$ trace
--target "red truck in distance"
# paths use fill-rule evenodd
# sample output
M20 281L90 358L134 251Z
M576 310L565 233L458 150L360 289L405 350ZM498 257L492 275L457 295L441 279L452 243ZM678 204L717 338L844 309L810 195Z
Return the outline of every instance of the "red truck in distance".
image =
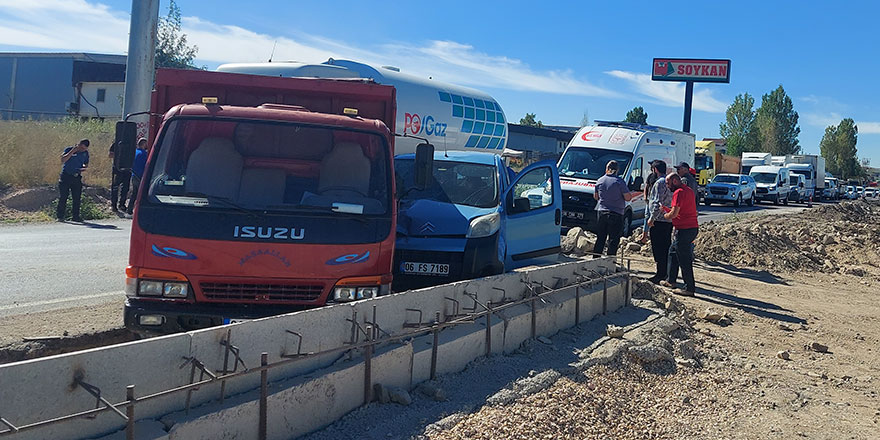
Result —
M203 71L159 69L152 98L149 141L152 146L134 212L126 280L125 326L138 333L153 334L191 330L225 323L384 294L390 289L397 213L393 172L395 89L363 80L297 79ZM131 149L133 135L116 133L121 146Z

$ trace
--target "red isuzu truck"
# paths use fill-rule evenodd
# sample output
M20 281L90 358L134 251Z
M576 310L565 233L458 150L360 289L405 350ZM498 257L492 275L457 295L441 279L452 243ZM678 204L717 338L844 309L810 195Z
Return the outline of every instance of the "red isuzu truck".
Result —
M395 112L395 88L359 80L298 79L203 71L158 70L150 113L149 155L134 213L126 281L125 326L141 335L189 330L384 294L390 288L397 210L394 196L393 155ZM116 140L126 149L134 145L132 122L119 122Z

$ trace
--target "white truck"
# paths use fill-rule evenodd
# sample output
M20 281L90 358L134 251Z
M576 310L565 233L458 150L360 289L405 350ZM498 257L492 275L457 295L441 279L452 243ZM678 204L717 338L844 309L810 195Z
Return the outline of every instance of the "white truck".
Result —
M770 201L777 206L780 202L787 205L789 200L790 186L790 174L788 168L779 166L767 165L752 166L749 175L755 180L757 188L757 199L763 201Z
M595 209L597 202L593 197L596 181L605 174L606 164L611 160L616 160L620 166L619 173L633 191L642 191L646 177L651 172L649 162L660 159L666 162L669 168L683 161L693 166L695 146L695 138L693 134L666 128L632 123L596 121L596 125L586 126L580 129L567 146L557 165L559 172L563 203L562 221L563 229L578 226L595 231L597 216ZM626 204L624 234L628 235L631 231L633 221L644 218L646 205L644 198L640 197Z
M793 173L805 176L806 197L808 199L818 200L822 198L825 186L825 160L822 156L814 155L790 155L785 157L785 166Z
M752 167L757 166L766 166L771 165L771 154L769 153L747 152L742 153L741 166L741 174L749 175Z
M401 73L398 68L389 66L375 67L360 62L331 59L323 63L313 64L294 62L249 63L222 64L217 70L223 72L289 77L301 77L370 79L379 84L395 86L396 90L396 124L399 137L396 141L394 154L412 154L423 137L436 146L437 150L456 150L485 151L501 154L507 143L507 119L501 107L495 99L486 93L473 89Z

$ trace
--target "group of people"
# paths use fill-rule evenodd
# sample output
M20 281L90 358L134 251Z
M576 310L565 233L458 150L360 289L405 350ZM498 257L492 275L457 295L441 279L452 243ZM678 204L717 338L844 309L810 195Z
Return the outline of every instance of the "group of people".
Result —
M56 213L58 221L66 221L66 208L68 198L72 197L72 222L83 222L80 209L82 193L82 173L88 169L90 140L82 139L76 145L66 147L61 156L62 168L59 178L58 186L59 190L59 200ZM145 167L148 153L147 148L148 144L146 138L140 138L137 142L137 149L132 163L129 167L114 161L111 185L111 210L115 213L123 213L132 214L133 207L138 191ZM109 158L114 159L115 143L109 150ZM129 196L129 185L132 189Z
M667 164L661 160L650 161L651 173L647 179L644 196L647 202L646 219L643 240L650 236L653 257L656 264L656 273L648 281L675 289L680 270L684 283L684 289L678 292L687 295L693 295L696 289L693 269L694 251L693 243L698 234L697 205L697 184L686 162L679 163L675 168L676 172L667 173ZM606 165L606 174L597 181L594 196L597 201L597 238L593 252L594 256L601 255L607 246L607 255L616 255L624 225L626 203L644 194L639 191L630 191L624 180L618 176L619 164L613 160Z

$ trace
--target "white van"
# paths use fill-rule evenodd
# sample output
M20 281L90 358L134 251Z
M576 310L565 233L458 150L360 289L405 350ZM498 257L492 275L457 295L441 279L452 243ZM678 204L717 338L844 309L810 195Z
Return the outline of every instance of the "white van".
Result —
M781 202L786 205L788 205L790 189L790 173L788 168L779 166L755 166L751 168L750 175L755 181L757 186L757 200L770 201L777 205Z
M646 176L651 172L649 162L659 159L666 162L671 172L673 166L683 161L693 166L695 146L695 138L693 134L666 128L632 123L596 121L596 125L582 127L569 143L558 163L563 202L562 221L563 229L577 226L595 231L597 216L595 209L597 202L593 197L596 181L605 174L606 164L611 160L616 160L620 166L619 174L627 183L632 191L643 191ZM626 204L624 235L631 233L632 222L644 218L646 205L644 198L640 197Z

